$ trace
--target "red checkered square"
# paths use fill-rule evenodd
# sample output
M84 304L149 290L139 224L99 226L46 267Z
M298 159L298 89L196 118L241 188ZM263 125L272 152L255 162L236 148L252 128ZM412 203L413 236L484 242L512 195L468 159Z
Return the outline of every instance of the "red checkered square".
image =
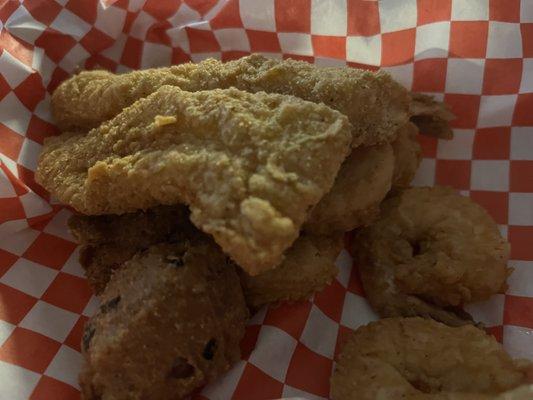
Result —
M18 159L19 154L21 149L24 138L20 135L1 123L0 124L0 151L5 155L10 158L14 160Z
M357 265L354 264L350 276L347 289L348 291L356 294L362 296L364 296L364 291L357 266Z
M47 376L43 375L39 381L31 396L28 400L48 400L52 399L71 400L79 400L80 394L78 390L67 384Z
M26 65L31 67L33 55L33 47L19 38L14 38L7 30L3 29L4 30L0 30L0 47L7 51L14 57Z
M0 348L0 360L11 363L38 373L43 373L46 369L59 349L61 344L47 337L24 328L17 327Z
M233 395L232 399L237 400L250 400L250 394L254 393L254 400L265 400L281 398L284 384L272 378L253 365L248 363L245 368Z
M26 8L32 16L34 18L38 21L46 25L51 24L54 19L55 19L62 9L61 5L54 0L42 0L38 1L34 1L25 3Z
M337 360L339 355L339 354L343 348L346 342L350 337L353 334L354 330L343 325L339 325L339 329L336 343L335 350L334 359Z
M39 102L40 103L44 98L46 93L46 89L43 85L42 79L40 75L36 73L30 75L21 83L14 89L14 91L18 98L29 110L33 111Z
M56 67L53 72L47 87L47 92L52 93L61 82L69 77L69 74L61 68L60 67Z
M497 224L504 225L508 224L508 197L509 197L507 192L486 191L470 191L470 197L476 202L486 209L493 219L495 220Z
M506 297L504 317L504 323L508 325L513 325L530 328L533 328L533 298L508 295Z
M171 2L162 2L159 0L146 0L142 8L143 11L149 14L158 20L164 20L169 18L175 14L177 8L175 4Z
M98 2L88 1L69 0L65 6L65 8L72 12L83 20L91 24L95 23L97 16L97 12Z
M312 42L314 53L316 57L323 57L341 59L345 59L346 55L346 37L324 36L312 35Z
M59 134L59 132L56 126L48 122L43 120L34 114L32 114L27 130L26 137L42 145L45 138Z
M19 175L19 179L30 189L45 200L49 200L49 195L47 191L41 186L35 182L34 172L28 169L21 165L17 165L17 171Z
M112 45L114 41L111 37L97 29L92 27L90 31L80 40L80 44L91 54L96 54Z
M525 23L520 25L521 34L522 40L522 45L523 57L533 57L533 23Z
M243 28L243 23L240 16L239 9L239 4L238 0L228 0L224 5L220 11L217 14L210 22L212 29L239 28Z
M508 127L501 127L497 128L485 128L477 130L474 138L473 151L473 159L509 159L510 155L510 141L511 129Z
M311 0L292 0L289 2L282 0L275 0L275 9L276 27L278 32L293 32L310 33L311 8Z
M56 277L42 297L42 300L61 308L77 313L81 313L86 306L92 294L86 280L69 274L62 273L60 272Z
M19 5L19 2L15 0L8 0L2 4L2 7L0 7L0 21L7 21L7 20L12 14L12 13L16 11Z
M332 283L328 285L321 291L315 294L314 303L322 312L334 321L340 321L342 313L343 303L344 305L345 290L339 282L335 279Z
M533 260L533 248L532 244L533 236L533 226L509 226L508 231L508 238L511 244L511 259L522 260L530 261Z
M421 148L422 157L427 158L435 158L437 153L437 148L438 142L435 138L429 137L425 135L418 135L417 138Z
M471 162L463 160L437 160L436 165L436 184L446 186L450 186L459 190L468 190L470 185L470 178Z
M243 338L240 343L241 355L241 359L247 360L250 355L253 351L255 349L258 338L259 333L261 329L261 325L248 325L246 328L245 334Z
M25 316L34 305L36 303L37 299L11 287L0 283L0 319L13 324L18 324Z
M451 6L452 0L418 0L417 15L418 19L417 21L417 25L422 25L442 21L449 21L451 17Z
M0 279L4 273L13 265L18 258L17 256L8 252L4 250L0 249Z
M221 58L220 56L221 61L225 62L238 59L248 55L250 54L248 52L238 51L227 51L221 53Z
M500 324L499 326L488 327L484 329L488 334L493 336L499 343L502 343L503 339L503 328Z
M475 95L453 94L446 94L444 100L448 105L456 118L450 122L453 128L462 128L471 129L476 127L480 103L480 96Z
M270 307L267 312L263 324L266 325L276 326L281 329L296 339L299 339L303 330L312 305L308 300L303 302L297 302L293 304L284 303L276 307ZM291 318L286 318L287 315L291 315Z
M513 94L519 91L522 73L522 59L487 59L485 63L485 70L483 82L483 94L492 95Z
M11 90L11 88L8 83L2 75L0 75L0 102Z
M413 61L414 55L416 35L416 29L408 29L400 31L382 34L382 39L381 66L390 66L408 63Z
M24 209L18 197L12 198L0 198L0 224L1 224L7 221L20 219L24 219L26 215L25 214Z
M81 343L85 325L89 319L89 318L81 314L79 318L74 326L65 340L64 344L81 353Z
M125 44L123 53L120 59L120 63L128 67L133 69L137 69L140 67L143 45L142 41L132 37L128 37Z
M281 52L281 50L277 34L273 32L269 32L252 30L246 30L250 44L251 50L253 52L270 52L277 53Z
M218 3L218 0L184 0L184 1L187 5L195 10L203 16L204 15L210 11L214 6L214 5Z
M451 21L450 42L450 49L449 47L450 56L464 58L485 58L487 48L488 26L488 21Z
M211 52L220 51L220 47L216 38L213 33L214 32L209 31L190 28L185 28L189 39L190 49L192 53L206 53Z
M348 0L347 5L347 18L348 16L347 31L348 35L359 36L372 36L380 33L380 26L378 2L359 0Z
M446 78L447 59L425 59L425 60L414 61L414 74L412 90L416 92L443 92L445 88Z
M70 256L77 246L75 244L64 239L45 233L41 233L29 248L24 252L24 257L33 261L55 269L60 269Z
M490 0L489 5L489 16L490 20L500 21L505 22L520 22L520 0Z
M161 44L164 44L171 47L171 40L167 33L168 30L172 28L172 25L167 21L162 21L153 25L147 30L146 35L146 42ZM146 51L146 45L143 50Z
M533 192L533 179L530 178L533 176L533 161L519 160L512 160L510 163L510 192Z
M513 125L524 126L533 126L533 114L531 111L533 108L533 93L524 93L518 95L515 107L512 121Z
M286 383L296 388L324 397L328 397L329 393L329 380L331 373L333 364L332 360L316 353L312 351L302 344L298 343L295 350L288 369L286 379ZM310 375L314 378L309 379Z
M76 42L72 37L52 29L48 29L41 34L35 41L35 46L43 48L50 59L57 63L59 63L70 50L75 46Z

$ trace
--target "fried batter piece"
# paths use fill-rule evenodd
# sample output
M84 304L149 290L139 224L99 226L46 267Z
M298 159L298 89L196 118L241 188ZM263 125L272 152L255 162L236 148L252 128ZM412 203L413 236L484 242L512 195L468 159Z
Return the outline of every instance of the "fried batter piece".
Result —
M419 316L430 317L450 325L460 325L470 323L468 314L460 312L456 309L466 303L483 300L505 289L509 270L506 265L509 254L509 245L500 235L495 223L485 210L468 198L459 195L449 188L435 187L431 188L410 188L382 202L380 218L372 225L359 231L354 242L354 253L359 268L364 289L370 303L382 317L405 316Z
M444 103L436 101L430 96L417 93L412 93L412 99L410 106L411 121L418 126L422 134L444 139L453 139L453 131L448 123L456 117L454 115L450 110L448 106Z
M211 242L156 245L132 258L112 278L101 297L102 303L96 314L86 325L82 342L82 351L86 362L80 375L80 386L85 400L108 399L166 399L183 398L196 388L216 378L229 369L240 357L239 343L244 334L245 322L248 315L237 275L233 266L227 264L225 255Z
M312 211L304 226L305 231L317 234L330 234L334 232L346 232L358 227L370 224L379 215L379 205L390 190L395 162L393 151L391 145L384 144L370 147L360 147L352 151L341 167L331 191L325 195Z
M412 400L481 400L517 398L520 391L527 392L527 387L517 390L515 397L504 397L512 394L497 395L503 392L514 389L527 382L527 376L532 364L524 360L513 360L504 351L501 345L491 336L472 326L450 327L434 321L417 318L391 318L373 322L357 329L344 346L331 379L332 400L395 400L399 399Z
M297 237L308 211L330 190L342 162L350 150L351 135L346 117L328 107L289 96L261 93L252 94L233 89L189 93L173 86L164 86L148 97L140 100L109 121L85 135L69 135L52 138L45 144L36 175L37 181L62 201L85 214L102 214L125 213L158 205L187 204L190 208L192 222L203 231L212 235L217 244L251 275L273 268L281 263L283 253Z
M417 140L418 128L412 123L408 123L402 128L400 130L396 139L392 144L392 147L394 155L394 167L392 179L392 185L395 190L403 189L408 187L413 179L420 164L421 158L421 147Z
M306 62L291 60L272 60L259 55L253 55L224 63L211 59L195 64L189 63L169 67L136 71L119 75L103 71L84 71L62 83L52 95L52 111L57 124L64 131L94 128L104 121L112 118L137 100L147 96L163 85L172 85L191 92L220 88L233 87L250 92L263 92L293 95L309 101L325 104L349 117L352 127L355 148L363 140L368 145L390 141L397 130L408 121L410 93L383 71L375 73L351 68L318 68Z
M247 304L253 311L265 304L287 301L297 301L306 299L314 293L323 289L337 275L338 271L335 262L343 246L342 234L338 233L332 236L323 236L303 234L295 242L292 247L288 250L284 261L281 265L274 269L255 276L250 276L244 272L240 273Z
M75 215L70 218L69 225L72 233L82 245L80 253L80 262L86 273L90 285L96 294L100 294L106 286L114 271L120 267L137 253L155 244L196 240L205 236L188 222L186 218L178 219L186 214L180 206L161 206L147 211L121 215L97 216L87 216ZM296 301L308 298L312 293L320 290L335 277L338 271L335 261L342 248L342 235L322 236L302 234L286 253L283 263L273 270L254 276L241 272L240 276L248 306L254 310L267 303L277 303L283 301ZM127 240L123 242L122 237L127 230Z

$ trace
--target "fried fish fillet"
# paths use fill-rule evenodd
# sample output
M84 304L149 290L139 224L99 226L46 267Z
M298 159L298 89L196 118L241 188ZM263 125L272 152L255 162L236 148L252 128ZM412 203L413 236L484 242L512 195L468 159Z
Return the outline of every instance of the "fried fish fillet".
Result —
M80 262L86 273L90 285L98 295L103 291L114 272L123 266L126 261L153 245L161 243L178 243L190 241L205 240L205 235L199 231L188 221L186 210L180 206L160 206L146 211L120 215L92 216L73 215L69 220L69 226L72 233L82 246L80 252ZM287 251L283 263L274 269L252 277L241 270L240 276L249 308L255 309L267 303L277 303L283 301L295 301L307 298L314 292L319 291L334 278L338 271L335 261L342 247L342 235L325 236L302 234Z
M272 60L259 55L252 55L237 60L223 63L212 58L196 64L190 63L168 67L136 71L118 75L104 71L84 71L62 83L54 92L52 98L52 111L57 124L63 131L93 128L116 115L139 99L147 96L163 85L172 85L191 92L219 88L233 87L250 92L263 92L294 95L306 100L327 105L347 115L352 125L355 147L363 139L366 145L390 141L398 129L408 121L410 96L409 92L384 72L375 73L353 68L318 68L306 62L291 60Z
M351 135L347 118L329 107L290 96L262 93L252 94L235 89L217 90L190 93L173 86L164 86L151 95L138 101L111 120L85 134L54 137L45 144L36 173L36 180L59 199L82 213L91 215L121 213L150 208L157 205L185 204L190 207L192 223L211 236L235 262L252 275L279 265L284 252L296 238L309 210L330 190L342 162L350 150Z

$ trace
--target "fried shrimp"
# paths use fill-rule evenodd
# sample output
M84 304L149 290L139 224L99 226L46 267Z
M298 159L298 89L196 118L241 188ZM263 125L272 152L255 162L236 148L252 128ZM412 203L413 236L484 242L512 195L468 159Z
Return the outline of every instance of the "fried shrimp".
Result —
M367 147L360 147L352 151L341 167L331 191L324 196L311 212L304 226L306 231L318 234L327 234L333 232L347 232L357 227L366 225L373 221L379 213L379 205L390 190L395 162L392 147L388 144Z
M347 118L326 106L309 102L290 96L261 93L252 94L233 89L189 93L173 86L164 86L148 97L140 100L106 123L84 135L55 136L45 144L36 175L37 181L62 201L82 213L94 215L130 212L159 205L186 204L190 209L192 222L201 230L212 235L217 244L251 275L273 268L281 263L283 253L297 237L310 209L330 190L342 162L349 152L351 137Z
M364 289L372 306L382 317L403 316L421 316L430 317L451 325L460 325L468 322L468 317L452 311L465 303L487 299L490 295L503 291L509 270L506 265L509 253L509 245L500 235L496 225L484 209L469 199L456 194L452 189L440 187L428 188L410 188L382 202L380 218L371 226L363 229L357 234L354 244L354 254L359 267Z
M376 73L350 68L318 68L306 62L291 60L271 60L259 55L253 55L225 63L210 58L198 64L190 63L163 68L144 70L118 75L103 71L85 71L65 81L57 88L52 97L52 110L57 124L63 131L92 128L113 117L137 100L154 92L163 85L172 85L191 92L232 87L250 92L263 92L293 95L309 101L325 104L348 116L351 123L355 147L362 137L367 145L389 141L399 128L405 124L409 117L410 93L383 71Z
M396 139L392 144L392 147L394 155L394 169L392 179L392 185L395 189L399 189L408 187L413 179L419 166L421 159L421 147L417 140L418 128L413 123L408 123L402 128L400 130Z
M248 315L237 275L233 266L226 263L226 256L211 242L184 243L153 246L129 260L112 278L101 297L102 303L96 314L86 325L82 342L82 351L86 362L80 375L80 384L85 400L107 399L166 399L185 398L191 391L216 378L229 369L240 357L239 343L244 335L245 323Z
M516 398L520 397L506 397L509 393L499 396L502 392L509 391L527 383L527 375L532 365L527 361L511 359L496 340L481 330L472 326L450 327L435 321L418 318L391 318L374 322L357 329L344 346L339 357L337 365L331 379L332 400L395 400L399 399L412 400L480 400ZM525 388L516 389L516 396L529 389Z

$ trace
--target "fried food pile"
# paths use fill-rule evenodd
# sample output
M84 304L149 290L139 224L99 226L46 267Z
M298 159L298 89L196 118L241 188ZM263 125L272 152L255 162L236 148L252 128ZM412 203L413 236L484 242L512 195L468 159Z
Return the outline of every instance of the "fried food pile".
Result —
M363 283L372 306L382 317L424 317L478 331L470 317L460 309L463 304L485 298L506 288L508 248L490 217L479 206L445 188L409 188L421 159L417 134L450 139L449 121L454 117L444 105L425 95L410 93L387 74L347 68L318 68L303 61L271 60L255 55L224 63L212 60L116 75L105 71L84 71L62 83L52 95L52 112L63 133L45 142L35 178L54 196L77 211L69 221L70 230L81 246L80 262L102 305L86 326L82 346L86 362L79 379L84 399L157 399L182 398L223 374L240 358L239 346L249 314L266 304L303 300L325 287L337 274L336 259L343 246L344 233L357 229L352 251L360 267ZM348 355L339 385L355 388L367 378L352 379L352 359ZM423 325L438 323L420 320L420 330L433 334ZM348 399L341 388L335 398ZM395 344L404 352L408 341Z

